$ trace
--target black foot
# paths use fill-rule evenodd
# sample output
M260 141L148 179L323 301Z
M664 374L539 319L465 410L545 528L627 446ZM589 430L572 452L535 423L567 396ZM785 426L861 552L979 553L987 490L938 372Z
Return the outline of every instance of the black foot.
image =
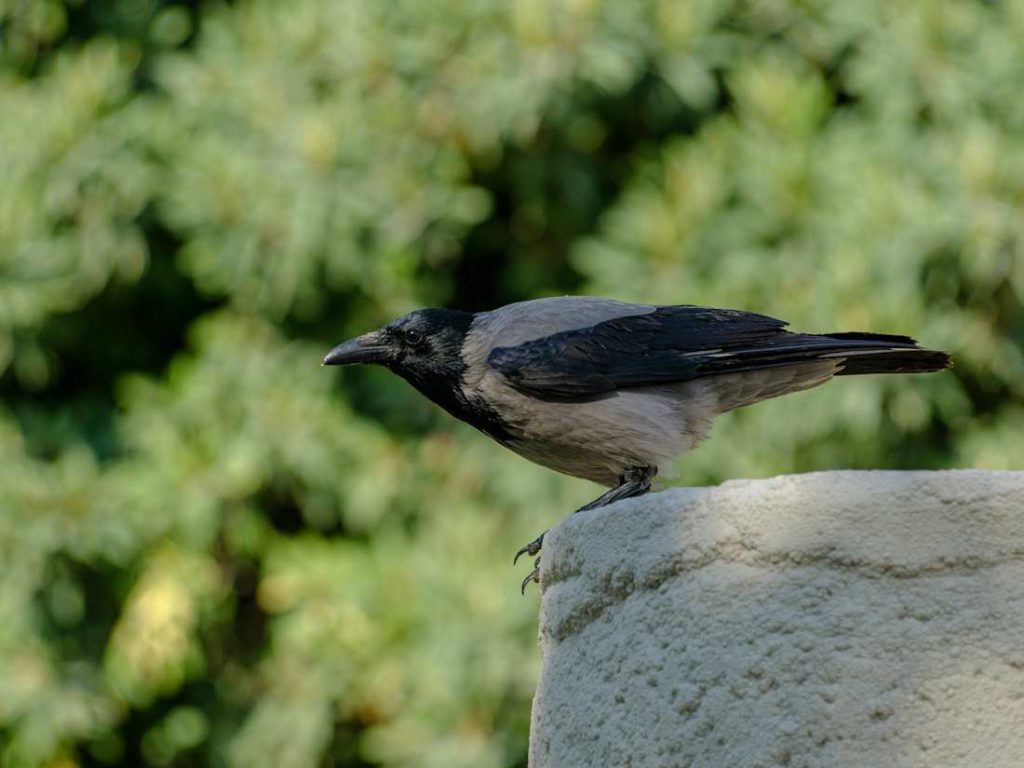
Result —
M540 558L538 557L534 563L534 567L530 574L521 582L521 594L525 595L525 590L528 584L532 582L539 584L539 570Z
M535 556L539 554L542 548L543 541L546 531L542 533L535 539L517 551L514 557L513 564L515 565L520 557L525 554L531 556Z
M657 472L657 468L649 466L628 467L619 479L619 485L609 490L593 501L577 510L577 512L591 510L614 502L623 499L643 495L650 490L653 479ZM514 557L513 565L524 553L534 557L540 553L546 531L534 540L517 551ZM525 588L530 582L539 583L539 570L540 558L536 559L532 572L521 583L521 593L525 593Z

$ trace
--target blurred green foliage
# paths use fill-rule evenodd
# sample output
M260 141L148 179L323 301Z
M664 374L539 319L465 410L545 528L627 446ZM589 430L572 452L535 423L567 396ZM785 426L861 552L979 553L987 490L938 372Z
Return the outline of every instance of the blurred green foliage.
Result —
M686 483L839 467L1019 467L1024 429L1024 1L804 0L367 2L359 1L0 0L0 646L0 766L130 765L471 767L523 766L529 703L537 667L534 595L521 600L509 554L597 490L529 465L448 418L383 371L322 371L318 360L335 341L426 303L477 309L534 296L572 291L654 302L735 306L785 317L803 329L908 332L955 355L958 368L943 376L848 380L731 415L679 469Z

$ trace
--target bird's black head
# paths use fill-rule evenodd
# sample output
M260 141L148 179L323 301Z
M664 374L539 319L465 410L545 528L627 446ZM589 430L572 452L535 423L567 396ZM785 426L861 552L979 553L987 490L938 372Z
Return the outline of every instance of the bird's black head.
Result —
M339 365L361 363L373 363L385 366L407 379L427 395L433 397L439 386L456 387L462 372L462 345L473 319L472 313L443 309L423 309L398 318L382 328L342 343L333 349L323 360L323 365Z
M390 323L384 327L338 345L324 358L323 365L369 363L382 364L407 380L422 393L456 417L481 430L500 442L505 442L511 438L504 420L480 399L463 391L461 379L466 366L462 356L464 343L474 318L472 313L442 309L425 309L413 312Z

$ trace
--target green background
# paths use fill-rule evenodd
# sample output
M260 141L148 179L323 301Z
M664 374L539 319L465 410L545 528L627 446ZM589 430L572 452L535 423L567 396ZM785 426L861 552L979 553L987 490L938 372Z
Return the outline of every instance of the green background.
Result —
M538 668L535 591L521 599L511 552L600 490L528 464L451 419L385 371L320 369L319 360L334 343L424 304L479 309L546 294L589 293L636 301L734 306L786 318L801 330L903 332L955 354L956 369L938 376L853 378L726 416L705 445L679 462L680 483L830 468L1021 467L1024 426L1024 2L841 0L286 1L0 0L0 766L302 766L482 768L524 765L530 699Z

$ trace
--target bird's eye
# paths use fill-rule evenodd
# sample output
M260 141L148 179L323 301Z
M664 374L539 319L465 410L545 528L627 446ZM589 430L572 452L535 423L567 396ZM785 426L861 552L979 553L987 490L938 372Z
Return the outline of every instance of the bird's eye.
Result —
M406 342L412 345L417 345L423 341L423 334L415 329L408 329L404 331L404 337Z

